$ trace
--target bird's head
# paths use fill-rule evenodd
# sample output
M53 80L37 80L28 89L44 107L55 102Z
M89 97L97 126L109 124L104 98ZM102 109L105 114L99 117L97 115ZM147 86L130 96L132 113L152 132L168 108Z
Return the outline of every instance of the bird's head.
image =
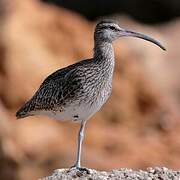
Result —
M162 44L158 41L144 34L128 30L124 29L119 26L117 22L110 20L102 20L104 21L100 21L96 26L94 35L95 41L100 41L110 42L110 43L115 40L119 38L120 37L127 36L131 37L135 37L143 39L151 42L155 44L161 48L161 49L166 50Z

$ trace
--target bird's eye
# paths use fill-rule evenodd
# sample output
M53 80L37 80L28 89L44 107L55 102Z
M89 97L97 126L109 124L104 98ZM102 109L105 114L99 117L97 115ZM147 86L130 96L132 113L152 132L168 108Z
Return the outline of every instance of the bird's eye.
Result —
M108 27L112 30L116 30L117 29L113 26Z

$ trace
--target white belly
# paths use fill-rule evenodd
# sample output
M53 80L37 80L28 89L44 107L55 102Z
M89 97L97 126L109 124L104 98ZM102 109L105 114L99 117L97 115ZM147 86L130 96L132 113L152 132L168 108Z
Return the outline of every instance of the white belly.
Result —
M110 91L109 93L106 91L102 91L99 96L99 97L96 98L92 104L88 103L85 103L85 102L79 105L80 104L76 102L63 109L60 113L60 111L47 111L39 112L38 114L46 115L54 119L64 121L69 120L78 122L81 121L85 121L87 120L94 114L98 111L99 111L102 106L107 100L110 95Z

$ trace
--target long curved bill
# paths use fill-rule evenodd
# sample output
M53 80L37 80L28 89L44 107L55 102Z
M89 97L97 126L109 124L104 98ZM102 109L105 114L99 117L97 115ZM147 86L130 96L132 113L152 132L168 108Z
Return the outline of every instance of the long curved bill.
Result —
M161 48L162 50L166 50L166 48L158 41L144 34L140 33L127 30L124 30L123 36L128 36L140 38L151 42L155 44Z

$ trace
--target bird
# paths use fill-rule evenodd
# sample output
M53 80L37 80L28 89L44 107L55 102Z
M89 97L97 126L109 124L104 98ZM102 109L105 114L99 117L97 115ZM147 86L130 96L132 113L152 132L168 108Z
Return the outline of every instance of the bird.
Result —
M108 19L103 19L98 22L95 27L94 36L94 42L93 57L88 59L83 60L60 69L49 75L42 83L39 88L32 97L17 111L16 115L17 119L24 118L29 116L40 115L45 115L51 118L56 119L61 121L68 120L74 122L78 122L80 125L77 141L77 152L76 159L74 165L70 168L83 169L81 162L81 154L82 144L84 136L84 131L87 120L91 118L96 112L98 112L108 99L110 97L112 90L112 83L115 61L113 46L113 41L125 36L140 38L153 43L160 47L162 50L166 50L164 46L158 41L153 38L142 33L137 32L128 30L120 27L118 23L114 20Z

